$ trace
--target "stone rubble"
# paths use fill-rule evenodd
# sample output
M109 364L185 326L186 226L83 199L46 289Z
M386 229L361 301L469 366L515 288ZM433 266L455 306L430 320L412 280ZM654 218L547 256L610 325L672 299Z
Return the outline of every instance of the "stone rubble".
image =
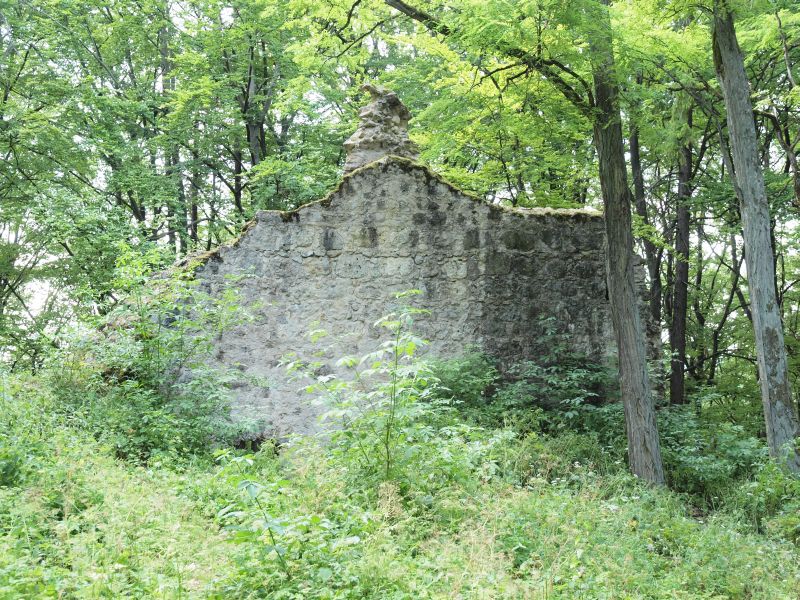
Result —
M361 89L370 93L373 101L361 109L359 115L361 122L355 133L343 144L347 154L343 172L347 173L388 155L398 156L414 160L418 159L418 150L415 143L409 138L407 128L411 115L409 111L394 92L389 91L384 87L365 84Z

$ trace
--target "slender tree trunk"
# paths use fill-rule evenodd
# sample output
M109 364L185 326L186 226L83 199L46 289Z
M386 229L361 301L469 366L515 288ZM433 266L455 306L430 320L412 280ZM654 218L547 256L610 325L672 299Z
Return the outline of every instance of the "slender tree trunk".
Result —
M193 166L190 181L190 212L189 235L192 242L195 246L199 241L199 210L198 203L201 181L197 169Z
M715 0L713 43L715 68L723 90L726 107L735 178L741 191L740 203L746 252L745 259L747 267L760 383L770 452L794 472L800 472L800 458L796 446L796 439L800 433L800 425L792 396L780 311L775 292L775 275L770 239L770 218L763 177L759 162L759 156L749 84L744 67L744 60L736 37L732 13L724 0Z
M690 217L688 203L691 193L690 187L692 164L692 148L688 143L681 149L680 156L676 218L675 257L675 275L673 293L673 308L670 329L671 370L670 375L670 404L685 404L686 327L688 307L689 245ZM691 112L688 119L691 128Z
M664 296L664 304L663 311L667 322L671 323L673 316L673 296L675 273L675 259L674 252L668 252L666 258L665 281L665 288L667 292ZM669 246L674 246L674 233L675 225L672 223L667 223L663 229L665 233L665 243Z
M173 149L173 153L171 161L172 168L170 174L174 177L176 188L175 206L174 210L175 224L172 226L177 233L178 255L182 256L186 254L188 248L187 239L189 236L189 226L187 218L187 206L182 165L180 158L179 150L176 145Z
M650 314L650 319L656 331L660 331L662 315L662 285L660 271L660 256L654 243L649 239L644 239L643 243L650 282L649 306ZM645 195L643 169L642 171L638 126L632 121L630 128L630 143L631 169L633 177L635 205L637 214L646 225L650 224Z
M726 322L734 310L733 304L741 275L741 260L737 257L736 242L736 238L735 234L730 234L731 261L731 285L721 318L714 330L712 334L712 343L707 382L709 385L713 385L716 375L717 366L719 362L720 342L721 335Z
M665 391L664 371L661 359L662 294L661 267L662 253L648 236L644 236L642 240L648 273L649 283L648 307L649 311L645 326L646 330L646 343L648 358L653 366L652 374L655 379L653 389L658 398L663 398ZM651 225L646 201L643 169L641 163L641 156L639 139L638 114L633 114L631 118L629 147L630 153L630 163L633 181L635 208L637 214L645 225ZM642 82L641 75L637 75L637 84Z
M696 220L695 227L695 234L697 238L696 261L696 265L694 283L694 289L699 293L696 293L693 304L693 310L697 324L698 332L696 337L695 346L696 359L695 360L695 370L692 374L697 381L702 378L706 368L707 355L706 340L706 326L707 318L702 306L701 298L699 291L703 289L703 276L705 267L703 253L703 243L705 239L705 228L702 215ZM712 277L712 290L713 286L714 277Z
M168 239L169 244L172 252L177 252L176 233L174 225L175 221L175 213L172 202L168 202L167 207L167 217Z
M609 15L603 8L598 15L602 20L596 37L591 44L598 61L593 67L596 109L594 128L594 139L599 159L599 171L605 214L607 241L608 284L612 318L619 354L619 366L628 440L628 454L631 471L644 480L658 484L664 484L664 477L656 418L648 374L645 347L645 337L640 315L634 273L634 258L631 213L632 196L628 186L617 85Z
M790 133L790 128L786 123L789 119L787 114L784 121L777 106L773 105L771 109L770 118L773 124L774 134L778 141L786 156L785 173L791 174L793 184L794 200L795 207L800 207L800 163L799 163L796 149L797 141L793 142Z
M261 163L262 158L260 140L261 132L261 128L259 123L248 122L246 125L247 136L251 159L251 166L254 167Z
M170 141L169 155L166 159L165 176L174 178L175 192L174 200L168 200L169 234L169 241L174 251L179 255L186 255L188 228L186 210L186 201L180 152L176 142ZM172 72L173 66L173 52L170 47L171 37L171 31L166 26L159 30L159 45L161 73L163 81L163 93L166 99L176 88L176 80Z
M214 236L214 232L217 226L218 213L217 204L217 175L212 172L211 193L208 199L209 220L206 230L207 233L205 245L205 250L208 251L212 248Z
M239 217L242 217L244 213L242 197L243 183L242 175L243 171L242 154L238 147L234 152L233 157L234 163L234 167L233 171L234 175L234 183L233 198L234 206Z

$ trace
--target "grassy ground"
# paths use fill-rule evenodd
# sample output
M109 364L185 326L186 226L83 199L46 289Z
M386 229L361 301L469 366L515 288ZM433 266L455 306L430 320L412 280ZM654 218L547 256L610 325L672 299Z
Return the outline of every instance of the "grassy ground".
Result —
M431 427L422 451L405 461L390 482L371 477L351 454L302 440L276 454L270 447L248 457L231 451L218 459L151 460L146 466L123 461L75 424L51 410L48 392L29 382L5 383L0 421L0 598L408 598L800 598L800 556L795 545L767 527L756 527L737 510L701 511L692 497L642 486L615 461L603 459L605 451L592 436L570 433L556 436Z

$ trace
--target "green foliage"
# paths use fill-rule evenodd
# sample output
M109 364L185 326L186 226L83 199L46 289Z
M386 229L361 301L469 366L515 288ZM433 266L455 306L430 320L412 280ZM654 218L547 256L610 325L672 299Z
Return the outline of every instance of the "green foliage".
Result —
M569 349L568 334L557 332L555 321L548 319L540 323L544 334L538 339L543 352L536 360L523 363L511 369L511 382L498 392L498 401L512 413L535 406L559 409L560 419L568 421L576 418L583 407L612 399L615 392L615 376L610 367L592 361L584 356Z
M758 470L764 445L749 439L737 427L722 427L714 440L727 446L702 466L689 460L670 465L673 479L699 493L718 493L717 504L727 507L706 525L689 517L680 497L642 486L624 472L624 429L619 405L580 404L570 419L552 417L553 436L532 430L522 422L515 428L488 430L460 424L462 410L453 410L446 402L464 400L476 411L489 410L485 389L497 379L491 361L477 354L433 364L434 378L407 348L421 343L412 335L410 313L402 310L382 321L392 336L367 358L344 357L339 364L355 373L351 379L318 374L311 391L324 394L341 429L327 430L324 441L296 440L277 457L271 447L255 455L220 454L221 478L238 495L215 514L239 548L236 573L217 590L221 597L330 598L440 597L458 586L463 597L520 597L542 588L567 597L578 592L595 596L665 597L689 584L719 595L765 598L781 589L762 579L754 582L736 569L758 556L732 503L737 493L720 482L745 481ZM676 411L663 418L669 448L675 440L708 433L701 424ZM387 424L396 427L389 435L398 445L384 445ZM453 573L469 569L468 581L456 582ZM734 554L718 553L717 544L736 549ZM725 476L713 477L722 464L730 466ZM785 552L780 542L771 541L773 552ZM778 580L788 575L773 563ZM637 556L635 569L625 566L632 556ZM464 549L464 541L475 545L474 551ZM394 452L385 468L387 448ZM392 399L393 388L405 394ZM302 367L313 374L313 364Z
M695 505L705 510L719 509L734 510L737 504L736 493L743 485L747 485L765 469L769 469L768 454L764 441L754 436L742 426L728 421L724 415L710 412L699 418L694 408L688 405L662 408L658 413L660 438L665 470L669 487L677 492L685 493ZM541 419L544 424L554 423L558 426L552 430L557 444L564 444L563 455L568 464L572 456L578 462L591 465L600 472L607 472L624 463L626 454L625 420L622 404L608 403L597 406L589 404L578 408L572 417L565 420L560 412L547 414ZM570 441L577 433L579 441Z
M148 276L194 248L209 248L237 234L239 226L261 208L290 208L322 196L339 176L342 142L352 131L366 78L393 87L413 111L412 133L425 159L457 184L492 201L523 206L593 204L599 197L590 117L569 94L590 100L599 3L490 1L414 2L446 27L434 36L381 1L131 2L0 1L0 358L13 372L0 374L0 598L525 598L794 598L798 593L799 482L766 460L737 205L724 161L728 132L711 64L708 15L691 4L640 1L610 5L625 134L639 137L646 217L638 218L636 232L656 245L667 323L674 277L674 220L679 147L693 145L687 371L691 407L662 410L660 427L669 483L681 496L643 486L624 473L625 421L602 369L564 351L558 338L542 339L548 351L501 381L490 358L475 354L430 365L415 360L422 343L410 330L412 314L401 312L381 322L392 339L370 356L342 359L353 378L314 373L315 386L340 424L321 445L312 439L246 456L222 452L218 469L202 462L207 450L238 435L228 418L227 375L207 367L211 339L243 320L232 289L213 300L188 278ZM799 18L790 1L735 4L738 32L751 80L774 232L777 278L794 387L800 388L796 147ZM129 252L148 240L164 252ZM49 363L40 378L20 376Z
M464 406L483 408L490 402L494 387L500 376L495 364L490 357L482 353L476 351L448 360L433 360L429 363L437 381L436 390L437 396L450 399Z
M761 467L752 479L739 486L728 502L732 510L739 511L744 517L758 531L767 531L774 535L797 543L800 542L800 480L769 461Z
M0 412L2 416L0 431L0 487L14 487L24 482L27 476L35 469L36 457L43 452L49 428L48 418L37 413L41 406L15 401L15 396L34 382L26 380L18 380L0 368Z
M427 343L413 332L413 316L426 312L411 307L407 299L418 291L398 293L399 309L376 322L389 336L375 351L360 357L345 356L336 363L347 370L349 377L340 377L333 374L317 375L306 391L320 395L319 399L328 410L323 418L334 426L324 433L332 458L346 466L348 474L355 481L377 485L391 481L402 494L411 493L422 503L433 491L456 481L468 481L477 470L488 469L487 476L497 469L486 460L495 447L508 442L508 433L500 431L491 435L458 421L449 400L441 394L453 392L444 388L429 364L416 358L417 351ZM461 379L464 389L477 390L481 383L495 377L491 370ZM313 374L314 365L296 362L289 365L290 370L302 369ZM453 375L464 367L445 362Z
M4 376L0 420L0 455L16 457L17 473L0 492L0 598L98 597L131 598L269 598L318 599L461 598L577 597L608 598L791 598L800 583L798 551L788 540L796 539L797 481L769 464L734 488L721 491L723 510L698 517L687 497L641 484L627 473L617 451L607 446L603 432L587 433L565 428L552 434L463 427L457 411L429 408L406 420L397 437L427 429L426 440L408 440L417 447L414 457L398 457L387 481L380 466L369 469L352 445L299 439L279 449L266 445L255 455L220 450L217 467L206 461L172 463L164 456L146 468L114 459L114 449L88 435L74 415L56 409L61 401L41 379ZM618 426L620 414L605 406L586 410L599 423ZM371 418L383 424L382 412L361 416L363 428Z
M608 400L615 392L614 378L610 369L570 350L564 333L558 333L552 320L546 320L541 323L542 334L539 338L539 347L544 350L538 358L508 367L502 377L489 357L478 353L471 353L458 358L445 361L435 361L432 365L434 376L441 381L434 395L453 401L468 419L486 427L495 427L511 422L518 430L527 426L532 432L538 429L542 420L546 420L551 427L562 428L577 420L584 408ZM541 409L549 409L546 415Z
M662 448L670 486L678 490L692 493L711 506L717 505L731 489L752 476L767 460L767 452L763 441L748 435L741 426L723 422L702 420L697 417L693 410L685 407L661 410L659 424L662 429Z
M357 453L365 473L388 481L404 470L401 460L414 452L414 438L421 432L413 432L415 422L430 407L420 401L429 395L428 384L429 371L423 364L413 361L416 351L427 343L412 332L413 316L427 311L411 307L404 299L421 292L412 290L396 295L401 303L399 310L382 318L374 324L391 336L374 351L361 357L345 356L337 361L337 366L349 369L353 375L349 380L332 374L317 375L313 372L319 365L295 361L288 365L289 373L300 371L313 377L314 383L307 387L306 392L322 394L321 402L329 408L324 418L333 421L332 443L346 453ZM325 332L315 332L317 338L324 336Z
M588 405L604 400L607 394L612 390L612 379L607 367L580 360L579 356L571 356L571 361L554 363L548 361L544 363L529 361L516 366L510 372L513 381L497 391L494 410L505 418L524 418L525 414L538 406L560 410L550 413L556 418L553 424L557 427L562 427L570 421L578 418L581 410Z
M698 417L693 406L665 407L658 412L662 454L669 487L678 492L689 494L695 504L705 509L722 508L739 487L750 481L767 464L768 456L764 441L755 437L741 426L713 415ZM626 453L625 423L622 405L616 403L603 406L585 406L568 426L586 436L596 437L606 457L621 462Z
M100 440L111 445L119 457L146 460L155 455L207 452L214 444L232 440L242 433L245 425L233 425L229 420L228 375L209 365L213 339L248 318L240 304L237 290L233 286L214 297L206 294L187 271L154 278L154 270L162 265L162 254L154 249L144 254L122 249L118 261L116 286L128 294L89 331L76 333L53 358L47 374L61 402L60 409L81 422Z
M535 435L519 442L513 469L524 477L539 475L549 479L570 479L574 463L602 473L614 472L624 461L626 448L624 415L620 404L603 399L613 389L611 375L608 370L568 351L562 339L551 330L547 335L549 353L539 360L516 366L509 381L500 384L492 362L480 354L471 354L458 359L434 363L433 375L442 382L433 395L451 400L467 420L491 427L513 424L515 431L532 431ZM664 408L659 414L662 450L669 486L676 491L690 494L695 503L706 508L721 507L736 489L753 478L767 462L767 452L763 441L732 419L733 404L724 401L720 393L707 393L697 399L704 411L704 418L697 417L694 406ZM543 429L554 436L545 443L534 433ZM752 424L753 416L749 415L741 421Z
M0 599L98 598L175 598L198 597L203 589L211 585L212 571L229 563L220 534L200 517L199 507L178 492L182 487L206 477L201 470L180 472L159 463L159 470L145 469L115 460L110 449L96 441L73 420L60 417L59 401L42 380L29 377L1 377L0 392L0 456L16 455L19 468L15 478L0 485Z

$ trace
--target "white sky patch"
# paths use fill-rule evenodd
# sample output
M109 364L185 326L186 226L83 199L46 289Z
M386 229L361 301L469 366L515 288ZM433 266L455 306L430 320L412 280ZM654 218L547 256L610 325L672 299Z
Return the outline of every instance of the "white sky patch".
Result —
M220 12L220 20L224 26L231 26L234 21L234 11L232 7L224 7Z

